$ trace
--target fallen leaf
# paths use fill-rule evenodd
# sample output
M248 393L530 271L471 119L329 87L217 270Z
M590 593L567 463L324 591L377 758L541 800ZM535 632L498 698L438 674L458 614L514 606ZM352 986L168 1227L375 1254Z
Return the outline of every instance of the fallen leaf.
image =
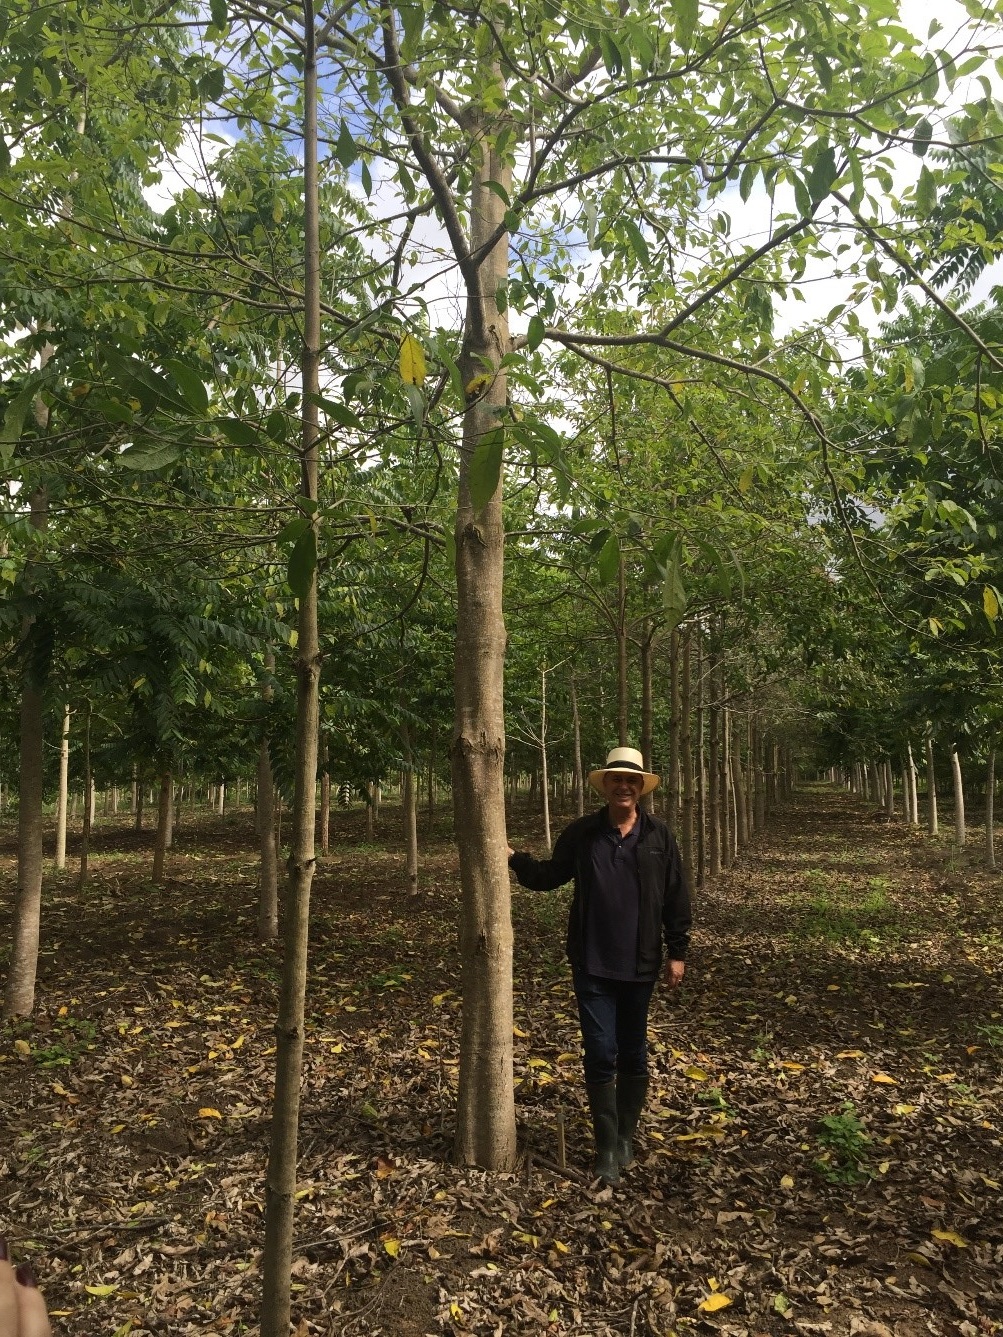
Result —
M117 1284L105 1284L103 1285L85 1285L83 1290L92 1295L98 1297L106 1297L115 1293L118 1289Z
M684 1076L694 1081L705 1081L710 1079L710 1074L703 1069L695 1065L691 1065L686 1067L683 1071Z
M958 1248L965 1248L969 1247L968 1242L956 1232L948 1230L944 1230L934 1229L931 1233L934 1238L951 1244Z
M203 1107L198 1110L198 1117L203 1118L209 1118L222 1119L222 1113L213 1107Z
M897 1080L889 1075L881 1072L871 1074L871 1081L878 1084L891 1085L898 1085Z
M698 1310L704 1312L713 1313L731 1305L734 1302L727 1295L722 1292L714 1292L698 1305Z

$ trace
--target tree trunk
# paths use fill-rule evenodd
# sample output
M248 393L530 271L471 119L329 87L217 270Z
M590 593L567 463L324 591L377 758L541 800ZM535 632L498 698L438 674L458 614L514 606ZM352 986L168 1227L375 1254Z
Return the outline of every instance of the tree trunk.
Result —
M928 814L928 826L929 834L936 836L938 832L938 817L934 753L932 730L928 726L925 741Z
M89 700L85 705L82 761L85 793L91 794L91 802L85 804L84 811L79 864L78 885L78 892L82 892L86 887L88 878L89 848L93 819L94 802L93 804L94 783L91 765L90 737L91 733L91 708Z
M318 85L314 0L303 0L304 117L303 132L304 187L304 298L301 370L303 394L300 494L310 505L307 531L301 539L313 561L303 587L299 588L297 674L295 778L287 889L284 910L284 943L281 989L276 1027L276 1075L266 1185L265 1238L262 1262L263 1290L260 1337L287 1337L290 1325L290 1297L300 1095L304 1036L310 895L315 868L315 836L318 759L320 656L318 620L317 525L321 319L318 152Z
M696 841L695 845L696 885L702 886L705 880L706 864L706 806L705 725L705 664L703 635L698 635L696 657L696 734L695 767L696 790L695 817Z
M331 781L328 767L329 755L329 748L327 736L323 735L319 742L320 756L320 796L319 837L320 849L322 853L328 853L330 846L330 827Z
M506 372L500 361L509 349L508 319L496 301L508 278L508 235L504 228L505 203L513 182L510 160L495 149L496 122L481 114L468 140L473 147L470 230L471 273L467 281L467 308L460 370L465 386L489 376L483 390L470 398L464 411L456 528L457 622L454 683L455 719L451 758L462 899L461 927L462 1031L455 1153L459 1162L497 1170L513 1169L517 1157L513 1083L512 956L513 944L504 803L505 734L503 688L505 637L502 602L504 554L501 471L491 498L471 495L471 464L476 449L489 450L503 432L499 420L507 405ZM504 80L497 67L492 71L501 95Z
M731 713L728 707L724 706L721 711L721 732L722 736L720 789L721 801L721 865L726 869L731 867L734 861L735 853L734 843L737 821L733 823L732 812L735 800L731 771ZM722 698L725 697L725 680L722 672Z
M574 784L577 816L583 816L585 811L584 776L581 749L581 732L575 674L572 668L570 678L571 705L572 709Z
M765 780L763 761L764 742L758 721L752 724L751 745L751 761L753 777L754 824L757 835L765 830L766 822L766 803Z
M628 637L625 560L622 551L618 563L617 616L616 630L617 638L617 724L618 746L629 746L628 660Z
M966 846L966 829L964 792L959 753L956 744L952 743L950 748L954 801L955 846L959 851Z
M436 786L435 781L438 745L438 729L437 720L433 717L430 728L427 780L427 828L430 834L434 826L436 801Z
M919 814L917 776L917 768L911 747L911 743L907 743L907 762L909 782L911 814L910 819L912 824L918 826L920 821Z
M721 668L719 652L715 652L711 662L710 681L709 736L708 740L709 754L708 768L709 784L709 816L708 837L709 871L711 877L718 875L722 865L722 800L721 737Z
M889 819L894 819L896 814L894 787L894 773L890 758L886 758L884 765L885 799L886 812Z
M995 778L995 747L990 747L987 762L986 788L985 795L985 852L986 866L991 870L996 870L994 843L994 800Z
M44 688L29 665L23 670L20 709L18 830L18 879L14 907L14 934L4 1000L4 1016L29 1015L33 1009L40 934L43 867L44 731ZM36 530L45 530L48 520L48 493L44 486L36 489L30 499L30 526ZM38 399L35 411L40 427L48 424L48 409ZM26 619L22 626L22 637L25 642L32 635L33 619ZM30 562L24 577L25 588L31 590ZM42 353L42 365L47 364L52 352L51 348Z
M403 828L406 855L405 864L407 890L409 895L417 897L419 889L419 870L417 820L417 782L415 772L411 765L406 765L403 777L402 794L402 806Z
M674 628L670 635L669 670L670 719L669 724L669 753L666 800L666 821L672 830L678 830L680 812L679 808L680 786L679 780L681 727L680 696L680 637L678 629Z
M693 886L694 874L695 835L694 824L694 785L691 718L692 714L691 634L688 630L683 639L681 658L680 718L680 759L682 798L681 853L689 884Z
M736 854L749 843L750 833L746 778L743 774L739 748L736 744L737 740L733 738L731 753L732 783L734 787L736 811Z
M64 713L61 737L56 822L55 867L64 870L66 863L66 849L67 827L69 752L69 742L71 713L68 701L64 707Z
M542 811L545 844L548 856L552 850L550 815L549 781L547 747L547 708L546 685L547 668L545 664L541 671L540 751Z
M652 681L653 635L650 618L645 618L641 630L640 655L641 689L641 714L640 747L644 761L644 767L648 772L653 772L653 686ZM642 800L642 804L648 812L654 811L654 791Z
M163 886L167 847L168 829L170 824L171 794L173 779L171 771L166 769L161 772L158 812L158 823L155 837L153 866L151 880L154 885Z
M261 941L272 941L278 937L278 855L276 841L275 789L270 761L269 744L267 731L260 741L258 754L255 817L259 851L258 936ZM261 687L262 698L267 702L273 698L273 688L270 680L275 666L273 651L268 647L263 654L265 675Z

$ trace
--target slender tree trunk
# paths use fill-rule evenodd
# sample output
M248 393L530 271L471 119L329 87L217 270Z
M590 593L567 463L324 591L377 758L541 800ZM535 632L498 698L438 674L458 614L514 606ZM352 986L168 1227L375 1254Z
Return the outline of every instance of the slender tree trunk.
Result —
M720 651L715 651L710 663L710 696L708 740L709 757L708 766L709 788L709 820L708 835L709 871L712 878L720 872L722 864L721 818L722 814L721 794L720 727L721 723L720 688Z
M907 762L909 782L911 814L910 819L912 824L918 826L920 822L918 798L917 768L911 747L911 743L907 743Z
M950 751L954 800L955 847L959 850L966 846L966 829L964 791L959 753L956 744L952 743Z
M82 761L85 793L91 794L91 802L84 804L84 812L79 864L78 891L82 892L86 887L88 879L89 848L93 819L93 802L94 784L92 771L90 742L91 734L91 706L89 701L85 703Z
M695 849L696 863L696 885L703 885L706 871L706 794L705 733L706 714L705 707L705 664L703 634L697 636L696 661L696 739L695 760L696 798L695 811L696 845Z
M430 834L434 827L436 799L436 788L435 779L437 762L438 742L438 726L437 721L433 715L430 728L427 781L427 827Z
M746 779L741 765L740 748L734 738L731 752L732 774L732 782L735 790L736 812L736 854L748 845L750 837L750 829Z
M575 673L573 667L570 676L570 687L572 712L574 785L577 816L583 816L585 811L584 776L581 748L581 731Z
M681 661L680 711L681 715L680 758L682 796L681 853L689 884L693 886L695 866L694 780L692 738L692 709L691 634L688 630L683 639Z
M884 763L885 781L885 790L886 812L890 820L895 818L896 813L894 789L894 772L890 758L887 758Z
M766 780L763 761L765 744L758 721L753 724L752 743L752 755L755 829L757 833L764 832L766 825Z
M986 788L985 795L985 852L986 866L991 870L996 870L996 865L994 843L994 801L995 779L995 761L996 751L995 747L990 747L987 762Z
M939 830L933 739L932 731L928 725L925 739L928 821L929 834L936 836Z
M4 1016L29 1015L33 1011L41 921L41 901L43 870L44 726L44 696L41 682L35 680L31 668L26 668L22 675L20 713L18 800L18 878L14 908L14 935L4 998ZM40 486L31 496L29 524L36 530L44 530L48 521L48 493ZM42 427L48 423L48 409L38 401L35 415ZM25 641L32 635L32 620L26 619L21 631ZM26 572L25 583L30 590L32 582L30 572ZM48 355L43 354L42 366L51 358L51 348Z
M417 896L419 889L419 867L417 821L417 778L414 770L408 733L405 729L405 767L402 786L402 807L403 829L406 856L405 861L406 882L409 896Z
M545 844L548 856L552 849L550 816L549 780L547 746L547 671L545 663L541 671L540 755L542 811Z
M737 823L732 821L732 811L734 803L734 790L731 771L731 713L728 707L724 706L721 711L721 731L722 735L720 788L721 800L721 861L724 868L731 868L735 855L734 840ZM726 684L722 668L721 685L724 700Z
M471 157L470 250L476 272L467 277L467 307L460 366L463 384L484 383L484 391L470 398L464 411L455 542L458 603L455 663L455 720L451 758L462 899L460 942L462 993L462 1030L455 1152L459 1162L497 1170L513 1169L517 1156L512 1072L512 922L503 790L505 745L503 681L506 638L502 602L504 547L501 472L492 497L471 496L471 463L477 446L496 440L507 401L506 370L500 359L509 351L508 318L496 299L507 283L509 238L504 226L506 197L512 186L511 161L495 147L494 131L502 125L480 111L473 111L470 130ZM496 66L491 69L501 100L505 94L502 71Z
M666 802L666 821L672 830L678 830L680 811L680 752L681 730L680 691L680 633L675 627L670 634L669 665L669 694L670 698L669 751Z
M640 654L641 690L641 717L640 746L646 771L653 772L653 685L652 681L653 635L650 618L645 618L641 630ZM642 806L651 813L654 809L654 791L642 800Z
M157 886L163 885L171 814L171 794L173 783L172 771L165 769L161 773L158 812L158 823L155 837L153 866L151 880Z
M276 1077L266 1185L265 1238L262 1262L263 1290L260 1337L288 1337L300 1096L304 1036L310 895L314 873L321 656L319 643L317 566L315 559L299 596L297 656L296 739L294 798L284 922L284 947L281 988L276 1029ZM304 301L301 369L303 393L300 495L311 504L304 540L316 559L318 478L321 323L318 149L318 86L314 0L303 0L304 119L303 134L304 183Z
M259 940L272 941L278 937L278 855L276 843L275 789L270 759L267 725L258 749L255 816L259 853L259 889L257 923ZM273 695L272 677L275 665L273 650L269 646L264 653L264 675L261 685L261 697L266 702L271 702Z
M617 729L619 746L629 746L628 655L628 636L625 559L621 551L618 568L617 615Z
M55 868L64 870L66 863L66 849L67 827L69 752L69 742L71 713L68 701L64 707L64 713L61 737L59 774L56 819Z
M326 734L319 739L320 773L320 796L319 837L320 849L322 853L328 853L330 846L330 827L331 781L328 767L329 755L329 746Z
M372 844L374 839L374 825L377 790L375 782L367 782L366 822L366 835L367 843Z

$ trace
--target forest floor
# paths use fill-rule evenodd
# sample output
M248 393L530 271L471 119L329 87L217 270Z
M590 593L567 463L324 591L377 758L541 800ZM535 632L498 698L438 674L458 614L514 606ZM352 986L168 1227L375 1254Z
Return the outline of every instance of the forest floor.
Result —
M955 856L949 841L876 820L872 808L840 792L818 788L798 795L735 867L695 893L697 926L684 987L672 997L659 988L652 1007L653 1095L642 1120L639 1163L615 1190L592 1187L574 1002L562 947L567 893L514 893L517 1109L523 1160L516 1174L487 1174L450 1164L459 1028L456 857L445 826L424 843L421 897L405 897L400 842L366 846L361 812L337 814L331 851L316 875L293 1300L299 1334L517 1333L807 1335L850 1337L993 1334L1003 1328L1003 1218L1001 1146L1003 878L980 871L978 846ZM0 1230L36 1268L60 1332L81 1337L256 1331L279 952L254 941L256 868L249 812L184 817L164 889L149 885L151 835L109 823L97 826L88 889L79 895L72 874L47 877L37 1014L0 1034ZM0 828L0 942L10 942L14 831ZM523 814L511 823L515 843L539 850L538 819ZM566 1126L567 1170L558 1169L558 1115Z

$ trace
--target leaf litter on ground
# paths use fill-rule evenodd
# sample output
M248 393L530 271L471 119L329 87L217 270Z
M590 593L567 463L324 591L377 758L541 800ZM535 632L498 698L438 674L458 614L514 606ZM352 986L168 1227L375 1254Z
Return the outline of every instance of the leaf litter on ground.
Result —
M716 1328L735 1337L788 1333L841 1337L993 1334L1003 1323L1003 1222L1000 1181L1000 880L901 823L876 826L852 797L821 788L798 795L732 869L695 893L697 927L683 991L656 995L651 1017L652 1093L641 1127L639 1161L616 1190L589 1183L590 1146L574 1002L562 947L567 895L514 892L516 1097L522 1159L513 1174L494 1175L450 1164L459 1028L456 861L444 818L424 843L422 896L407 898L396 830L381 849L363 844L359 813L340 814L333 848L316 876L292 1306L301 1333L512 1333L667 1334ZM165 889L147 883L148 838L109 823L95 832L91 886L80 897L69 873L49 880L37 1015L8 1025L1 1048L3 1227L19 1256L32 1258L64 1334L252 1332L257 1321L279 949L255 943L253 831L246 812L181 831ZM0 830L0 877L13 887L13 832ZM510 824L521 845L538 843L535 816L520 811ZM558 1125L565 1131L567 1166L560 1167Z

